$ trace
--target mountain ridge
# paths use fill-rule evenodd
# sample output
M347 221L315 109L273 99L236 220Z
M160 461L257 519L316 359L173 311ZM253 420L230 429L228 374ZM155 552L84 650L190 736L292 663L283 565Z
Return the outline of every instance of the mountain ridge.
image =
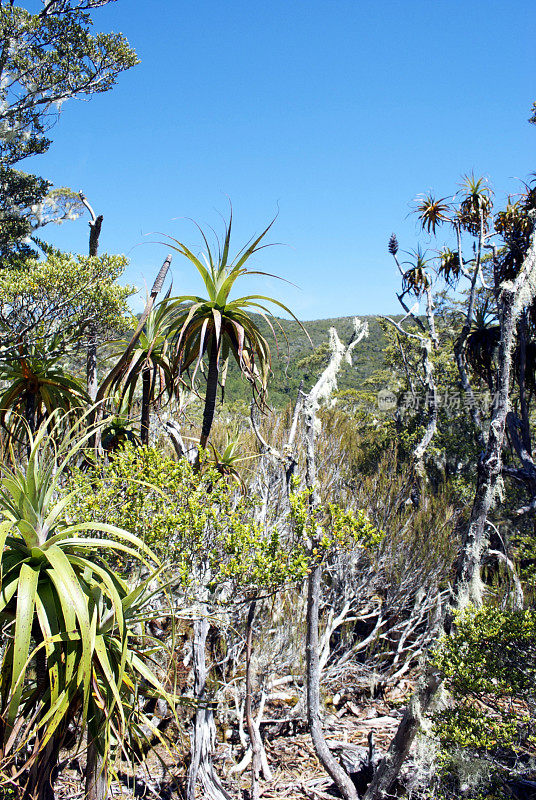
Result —
M357 345L352 354L352 365L344 364L338 378L339 390L359 389L368 378L384 365L383 350L388 342L377 315L360 315L328 318L296 322L295 320L276 317L269 317L277 337L276 343L270 327L261 315L251 314L252 318L268 341L272 352L272 371L268 388L270 405L280 407L295 399L297 390L302 380L305 388L309 388L318 377L329 353L329 330L334 326L341 341L347 341L353 333L355 317L368 324L368 336ZM226 402L250 399L250 385L240 376L237 364L231 359L226 386ZM401 320L401 314L391 318Z

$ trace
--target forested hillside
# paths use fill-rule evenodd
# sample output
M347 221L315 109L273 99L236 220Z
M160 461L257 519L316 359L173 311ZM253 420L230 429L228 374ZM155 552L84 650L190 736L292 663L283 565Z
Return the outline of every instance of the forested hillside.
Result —
M321 367L326 365L329 358L329 329L335 327L343 341L350 338L353 330L353 318L346 317L308 321L303 321L303 329L296 321L277 318L270 319L273 331L262 317L251 315L263 335L270 343L272 354L272 376L270 380L269 403L278 409L296 398L298 388L303 380L303 388L310 389ZM368 326L368 335L356 353L351 366L346 364L341 369L338 379L339 389L359 389L370 376L383 366L384 358L383 350L387 342L377 316L366 316L361 318ZM236 363L231 363L226 388L227 401L249 400L250 392L247 383L242 379Z

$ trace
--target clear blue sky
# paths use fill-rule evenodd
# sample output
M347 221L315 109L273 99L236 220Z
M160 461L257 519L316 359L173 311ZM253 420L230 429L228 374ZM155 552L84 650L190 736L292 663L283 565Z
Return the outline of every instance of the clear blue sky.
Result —
M119 0L94 12L95 29L123 31L142 62L120 78L111 93L64 105L50 152L26 165L58 184L84 190L97 212L104 214L101 250L126 253L132 259L126 278L141 287L150 283L167 249L149 244L151 231L163 231L197 246L199 238L188 217L221 230L220 212L226 216L230 197L235 215L235 244L239 246L279 212L272 239L286 245L265 250L255 264L299 284L300 290L262 278L249 288L283 298L302 319L395 311L397 278L385 246L391 231L397 231L402 249L415 247L417 231L408 203L419 193L433 188L441 196L454 193L461 175L471 170L489 176L500 197L517 189L516 177L525 178L535 169L536 127L526 123L536 96L536 4L531 0L231 0ZM47 237L66 249L86 252L87 218L47 232ZM176 293L198 292L202 287L177 254L172 268Z

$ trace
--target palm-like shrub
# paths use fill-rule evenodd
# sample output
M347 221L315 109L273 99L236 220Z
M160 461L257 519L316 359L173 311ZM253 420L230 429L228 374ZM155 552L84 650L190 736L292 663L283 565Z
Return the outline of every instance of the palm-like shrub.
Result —
M477 305L474 318L465 346L466 357L469 364L478 377L486 382L491 392L493 388L494 361L498 350L500 336L500 328L493 310L489 301L486 299Z
M172 367L168 354L169 346L168 337L170 320L165 301L150 312L137 342L126 370L118 375L116 380L111 382L108 392L119 386L119 399L130 410L134 401L138 384L141 376L142 387L140 437L143 444L148 444L149 436L149 414L151 405L164 396L171 397L175 391Z
M403 285L404 293L410 293L420 297L431 285L431 280L428 270L431 259L427 259L425 254L419 247L410 253L411 259L402 263L409 265L407 270L403 273Z
M235 482L244 493L246 490L246 485L240 473L240 465L247 461L258 458L256 454L243 455L239 436L231 437L228 433L226 442L220 451L212 442L211 445L212 457L208 463L224 478Z
M5 469L0 490L0 621L4 644L0 676L0 761L23 762L27 793L39 799L52 797L51 781L61 748L74 728L81 735L88 726L92 745L106 759L114 742L128 743L142 719L137 704L137 685L142 682L170 700L144 656L143 640L134 637L133 628L146 597L149 577L132 592L123 578L109 564L105 554L116 556L124 554L155 568L157 559L139 538L115 526L97 522L70 524L66 514L72 496L58 493L66 469L90 437L91 431L54 450L55 430L63 421L56 415L33 436L29 433L31 446L26 469Z
M128 397L124 397L118 389L111 398L112 405L111 412L102 429L101 436L101 443L105 452L109 453L115 451L127 442L139 444L140 442L139 438L134 431L134 421L130 417L130 410Z
M416 211L418 215L422 228L431 234L435 235L437 228L444 222L449 220L449 215L450 208L449 204L444 202L447 198L444 197L439 199L436 198L430 193L418 198Z
M216 253L212 251L205 234L201 231L206 248L207 267L185 244L170 238L170 246L189 260L199 272L206 289L207 297L193 296L180 296L163 302L174 316L172 323L175 365L180 373L191 372L194 379L204 356L208 356L207 381L200 446L206 448L214 416L218 382L224 390L228 361L231 354L235 358L242 374L251 384L255 397L262 404L265 398L270 367L270 350L268 342L251 316L252 313L261 314L273 332L273 327L269 317L273 315L266 304L274 305L297 319L284 304L270 297L254 294L232 299L230 295L239 279L251 275L267 275L262 272L250 270L244 264L265 245L261 243L271 227L272 223L257 237L249 243L232 259L229 254L232 220L232 214L225 231L223 247Z
M8 426L13 433L20 432L24 425L23 420L33 434L45 417L57 409L68 410L85 405L90 400L84 388L60 366L60 359L65 355L59 338L53 337L45 344L25 346L21 345L18 355L0 363L0 379L9 383L0 396L0 423Z
M446 283L452 287L456 287L457 284L462 273L462 266L460 262L459 252L453 251L447 247L443 247L439 254L439 260L438 271L441 276L445 279Z
M495 229L503 239L506 246L500 250L495 268L497 277L500 281L512 280L517 276L530 243L534 227L533 214L536 204L536 185L534 179L528 184L524 184L524 190L515 203L510 197L504 210L498 212L495 216L494 225Z
M472 173L465 176L462 182L462 186L460 192L461 200L457 216L458 220L462 227L475 236L479 236L482 228L483 232L488 229L488 218L493 206L493 194L491 189L487 184L486 179L482 177L478 178Z

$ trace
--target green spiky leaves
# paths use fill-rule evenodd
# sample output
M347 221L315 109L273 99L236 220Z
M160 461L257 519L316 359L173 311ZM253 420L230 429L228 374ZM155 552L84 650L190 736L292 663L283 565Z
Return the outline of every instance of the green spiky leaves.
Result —
M158 560L141 539L120 527L98 521L76 523L70 520L67 510L72 498L58 491L66 473L92 433L91 429L82 434L79 423L62 444L57 444L62 418L55 413L30 441L30 451L26 469L4 469L0 491L0 620L5 643L0 674L0 714L5 723L0 729L3 756L35 736L34 757L52 738L60 744L69 722L77 722L81 734L88 724L103 756L107 756L112 740L129 740L128 719L136 712L138 688L142 678L153 691L173 702L144 657L147 647L137 628L149 590L149 583L158 577ZM111 567L108 556L124 556L147 567L150 575L132 592L124 578Z

